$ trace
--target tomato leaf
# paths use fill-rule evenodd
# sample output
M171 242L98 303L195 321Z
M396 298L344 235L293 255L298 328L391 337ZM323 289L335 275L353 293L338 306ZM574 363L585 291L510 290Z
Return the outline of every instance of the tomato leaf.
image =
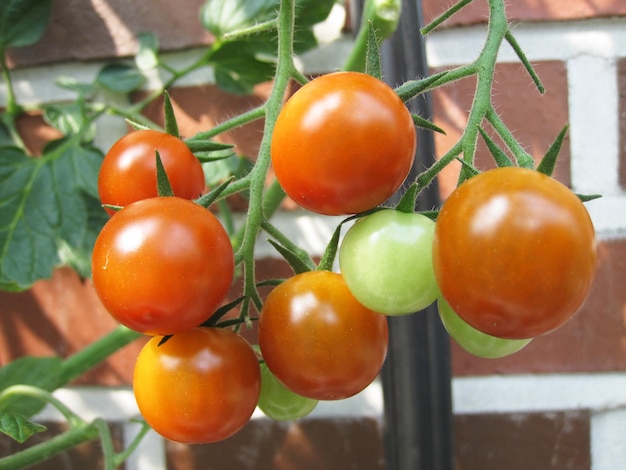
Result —
M137 39L139 43L138 51L135 56L135 63L139 70L144 71L153 69L157 67L159 63L158 55L159 45L159 39L153 32L143 32L137 35Z
M23 443L29 439L33 435L37 433L43 432L47 429L46 426L33 422L23 416L11 413L0 412L0 432L4 433L19 443Z
M510 166L514 166L513 162L509 158L506 154L484 130L482 127L477 127L486 144L498 167Z
M96 82L103 88L118 93L128 93L141 87L145 83L146 78L137 68L121 63L113 63L105 66L100 70L96 78Z
M536 170L549 176L551 176L554 170L559 153L564 139L568 129L570 127L566 125L561 131L553 142L538 166L537 166Z
M19 47L31 45L37 42L41 38L45 31L49 21L52 3L52 0L3 0L0 4L0 49L5 49L9 47Z
M201 21L204 27L218 38L222 38L225 35L267 20L275 16L279 2L276 0L208 0L201 9L200 16Z
M52 391L59 386L61 380L62 360L57 357L43 357L25 356L14 360L0 369L0 392L13 385L31 385L48 391ZM16 396L7 397L0 402L0 412L8 412L25 416L31 416L40 411L45 404L35 397Z
M0 289L15 291L27 289L37 280L50 277L54 268L61 263L59 248L63 244L80 247L98 231L99 227L90 225L90 216L88 208L91 199L97 198L97 175L103 154L93 146L80 143L78 137L61 139L48 144L41 158L32 158L26 155L22 149L15 147L3 147L0 152Z

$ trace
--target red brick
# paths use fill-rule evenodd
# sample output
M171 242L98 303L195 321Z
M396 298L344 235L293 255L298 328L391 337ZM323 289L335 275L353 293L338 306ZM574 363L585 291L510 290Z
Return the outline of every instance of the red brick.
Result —
M152 0L148 2L129 2L125 0L67 0L60 2L53 2L50 22L47 30L41 40L35 45L9 50L9 65L15 67L69 61L99 59L131 55L136 52L136 43L134 38L139 32L152 31L158 35L162 50L182 49L209 43L210 35L202 27L199 20L199 10L205 0L193 0L185 2L184 6L168 0Z
M626 4L621 0L517 0L513 2L505 2L507 15L511 21L531 21L580 20L589 18L617 16L626 14ZM445 23L446 27L468 25L485 22L488 15L487 0L476 0L464 8ZM438 0L423 0L423 10L426 24L444 12L446 8L457 2L442 2Z
M457 470L588 470L592 467L589 440L590 434L589 413L585 411L573 411L571 412L478 415L461 415L455 417L455 438Z
M525 149L538 161L545 153L561 130L568 122L568 106L567 85L565 63L558 61L535 62L535 68L545 87L546 91L543 95L539 94L522 66L517 63L506 63L498 64L493 87L493 106ZM474 95L476 80L472 77L440 88L432 92L434 122L445 131L447 135L435 134L435 140L437 156L441 157L456 143L465 128L468 114ZM455 188L460 164L454 162L440 174L439 181L443 199ZM569 138L565 137L555 172L556 178L569 185ZM476 166L481 169L493 166L493 161L482 139L479 135L476 159ZM494 138L494 133L488 124L483 127Z
M599 261L597 274L588 297L580 311L576 313L572 319L559 329L535 339L525 348L517 353L501 359L480 359L470 355L452 342L452 362L453 372L455 376L530 373L560 373L625 371L626 365L626 293L622 287L622 281L626 276L626 240L599 243Z

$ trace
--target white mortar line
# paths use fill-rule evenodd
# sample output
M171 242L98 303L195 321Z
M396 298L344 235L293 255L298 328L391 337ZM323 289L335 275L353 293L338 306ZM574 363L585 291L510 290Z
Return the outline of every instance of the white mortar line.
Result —
M607 196L621 194L618 178L619 150L619 131L617 69L615 59L585 55L581 55L567 61L567 74L569 89L569 106L571 166L572 186L574 190L583 193L599 192Z
M589 55L608 58L626 56L626 17L621 18L559 22L520 23L512 27L512 32L530 61L565 60L581 55ZM433 32L426 37L426 48L429 64L434 67L459 65L475 59L483 47L486 34L486 25L480 25L471 27L455 28ZM510 46L503 42L498 59L503 62L520 62Z

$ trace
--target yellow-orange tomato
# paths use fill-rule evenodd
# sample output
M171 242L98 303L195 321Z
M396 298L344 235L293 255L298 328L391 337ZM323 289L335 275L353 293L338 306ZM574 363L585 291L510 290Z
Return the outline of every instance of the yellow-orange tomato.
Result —
M436 223L433 250L434 271L442 295L454 312L474 328L493 336L512 339L527 339L551 331L566 322L580 307L587 295L596 270L596 245L593 224L584 205L571 190L556 180L536 171L514 167L505 167L484 172L462 183L445 202Z
M256 355L248 343L239 335L230 330L219 328L195 328L172 336L160 346L161 337L153 337L143 347L136 362L133 380L134 393L141 414L156 432L173 441L190 444L215 442L225 439L240 430L249 420L256 407L260 391L260 369Z

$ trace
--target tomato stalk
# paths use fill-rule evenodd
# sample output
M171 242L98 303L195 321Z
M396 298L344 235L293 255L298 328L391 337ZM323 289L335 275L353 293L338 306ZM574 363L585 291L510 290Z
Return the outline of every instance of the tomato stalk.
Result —
M256 309L260 310L262 303L256 286L255 275L254 247L264 218L263 209L263 199L267 174L271 161L271 139L275 123L278 117L289 82L296 69L293 58L293 41L295 10L295 0L285 0L280 2L278 18L278 58L275 78L271 94L266 104L264 131L256 164L249 175L250 184L249 188L250 198L243 238L235 257L236 263L243 263L244 269L244 293L251 299ZM242 310L242 315L246 316L249 312Z

